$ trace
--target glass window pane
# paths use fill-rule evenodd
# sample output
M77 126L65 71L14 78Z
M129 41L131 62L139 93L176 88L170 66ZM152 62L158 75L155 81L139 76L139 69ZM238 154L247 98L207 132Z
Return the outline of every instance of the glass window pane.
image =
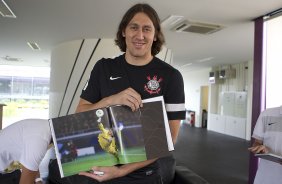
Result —
M32 94L32 78L28 77L13 77L13 88L12 92L13 96L20 96L24 98L24 96L31 96Z
M49 79L45 78L34 78L33 81L33 96L48 96L49 92Z
M10 95L11 91L11 89L12 77L6 76L8 77L4 76L0 76L0 94L1 96Z
M281 84L282 74L281 70L282 66L282 55L281 51L282 47L282 16L280 16L269 20L265 22L266 37L265 42L265 48L266 70L266 108L276 107L282 105L282 100L281 96L282 92L282 86Z

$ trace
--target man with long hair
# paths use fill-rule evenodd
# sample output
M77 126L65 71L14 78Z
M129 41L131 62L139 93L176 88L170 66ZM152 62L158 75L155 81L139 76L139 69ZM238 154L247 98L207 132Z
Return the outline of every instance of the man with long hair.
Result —
M137 111L142 105L142 99L160 96L164 97L170 127L173 140L175 142L177 137L181 120L185 118L185 107L184 88L183 79L179 71L163 61L155 57L160 51L165 41L164 36L161 29L160 20L155 10L149 4L136 4L129 9L123 17L119 25L115 42L119 47L123 54L113 59L102 59L97 62L94 67L87 85L82 92L80 100L76 112L80 112L119 104L129 106L133 111ZM63 179L64 182L57 180L60 183L75 183L76 181L80 183L92 183L99 182L112 184L117 183L151 184L170 183L174 175L174 162L172 156L169 156L165 162L158 158L141 162L119 165L108 167L92 167L93 172L83 172L78 175ZM165 163L171 163L169 166Z

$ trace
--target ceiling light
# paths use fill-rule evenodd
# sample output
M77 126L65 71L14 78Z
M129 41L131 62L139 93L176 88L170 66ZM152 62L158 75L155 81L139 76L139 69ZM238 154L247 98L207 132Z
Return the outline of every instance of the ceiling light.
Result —
M182 65L181 68L184 67L192 65L192 63L189 63Z
M14 57L6 56L1 58L5 60L5 61L12 62L23 62L23 59Z
M4 0L1 0L0 3L0 13L3 17L12 18L16 18L16 16L6 3Z
M215 58L211 57L207 57L209 58L205 58L197 60L197 62L201 63L210 61L211 60Z
M36 42L27 42L27 43L32 50L41 50L39 46Z
M183 16L177 15L171 15L169 16L161 22L161 24L164 28L168 28L173 26L177 23L181 21L183 18Z

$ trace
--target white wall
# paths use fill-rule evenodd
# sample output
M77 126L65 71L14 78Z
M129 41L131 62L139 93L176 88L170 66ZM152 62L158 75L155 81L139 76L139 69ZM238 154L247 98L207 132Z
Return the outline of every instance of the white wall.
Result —
M84 40L76 40L63 43L54 48L51 55L51 66L50 87L49 108L49 112L50 118L74 113L82 90L87 81L89 77L93 67L96 62L103 57L113 57L121 54L120 50L114 43L113 39L103 39L98 42L98 39L86 39Z
M246 129L246 140L250 140L251 134L251 128L252 98L253 66L253 61L247 61L249 62L238 64L233 66L237 71L236 75L236 79L230 79L225 83L220 83L216 85L212 84L209 84L208 79L211 68L196 71L192 71L179 70L182 74L184 79L185 91L185 105L186 109L196 111L196 118L195 127L201 127L200 106L201 103L200 98L200 92L201 86L209 86L209 90L213 91L214 95L209 97L209 104L208 112L210 113L219 114L219 93L222 91L230 91L228 90L241 91L246 90L248 98L247 106ZM249 69L245 69L246 66Z
M276 81L282 78L281 67L282 67L281 56L281 50L282 34L281 36L282 28L282 16L277 16L277 17L266 21L265 24L266 29L265 33L266 33L264 41L264 58L266 66L266 71L265 88L266 88L265 92L266 108L278 107L282 105L282 97L281 99L282 87L281 82L277 83L279 82Z
M182 73L184 81L185 93L185 106L187 110L190 110L195 111L195 126L197 127L201 127L200 116L200 106L201 102L200 97L201 86L209 86L208 77L209 79L209 73L211 69L212 68L206 68L208 69L204 69L196 71L185 71L185 69L179 71Z
M252 98L253 68L253 61L246 62L240 63L230 66L223 66L223 67L230 67L236 70L236 77L233 78L219 79L217 83L210 86L209 112L216 116L227 116L223 113L220 95L223 92L247 92L247 102L245 108L247 112L244 116L245 122L243 128L240 130L243 136L240 136L247 140L250 140L251 134L251 126L252 104ZM215 128L210 125L216 126L217 122L213 120L217 119L219 118L215 118L208 116L208 130L214 130L215 132ZM213 69L214 71L219 70L222 66L221 67L214 67ZM225 127L226 130L229 130L230 127ZM229 119L227 124L230 124Z
M67 85L67 82L70 76L71 71L75 62L75 60L76 56L79 51L79 48L82 42L82 40L74 40L76 41L72 41L64 43L63 43L54 48L51 55L51 62L50 81L49 102L49 116L50 118L57 117L59 114L60 109L65 89Z

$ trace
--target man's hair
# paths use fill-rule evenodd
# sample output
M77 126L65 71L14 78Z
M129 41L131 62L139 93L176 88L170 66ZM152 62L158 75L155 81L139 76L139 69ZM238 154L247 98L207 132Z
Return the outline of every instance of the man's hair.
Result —
M141 12L146 14L149 17L153 24L155 29L155 35L156 41L154 41L152 45L151 54L154 56L160 52L163 44L165 43L165 39L163 34L161 30L160 20L158 15L157 13L150 5L146 4L137 4L133 6L124 14L124 15L119 25L118 30L116 36L115 42L122 52L126 52L126 45L125 38L123 35L123 33L131 20L136 14Z

